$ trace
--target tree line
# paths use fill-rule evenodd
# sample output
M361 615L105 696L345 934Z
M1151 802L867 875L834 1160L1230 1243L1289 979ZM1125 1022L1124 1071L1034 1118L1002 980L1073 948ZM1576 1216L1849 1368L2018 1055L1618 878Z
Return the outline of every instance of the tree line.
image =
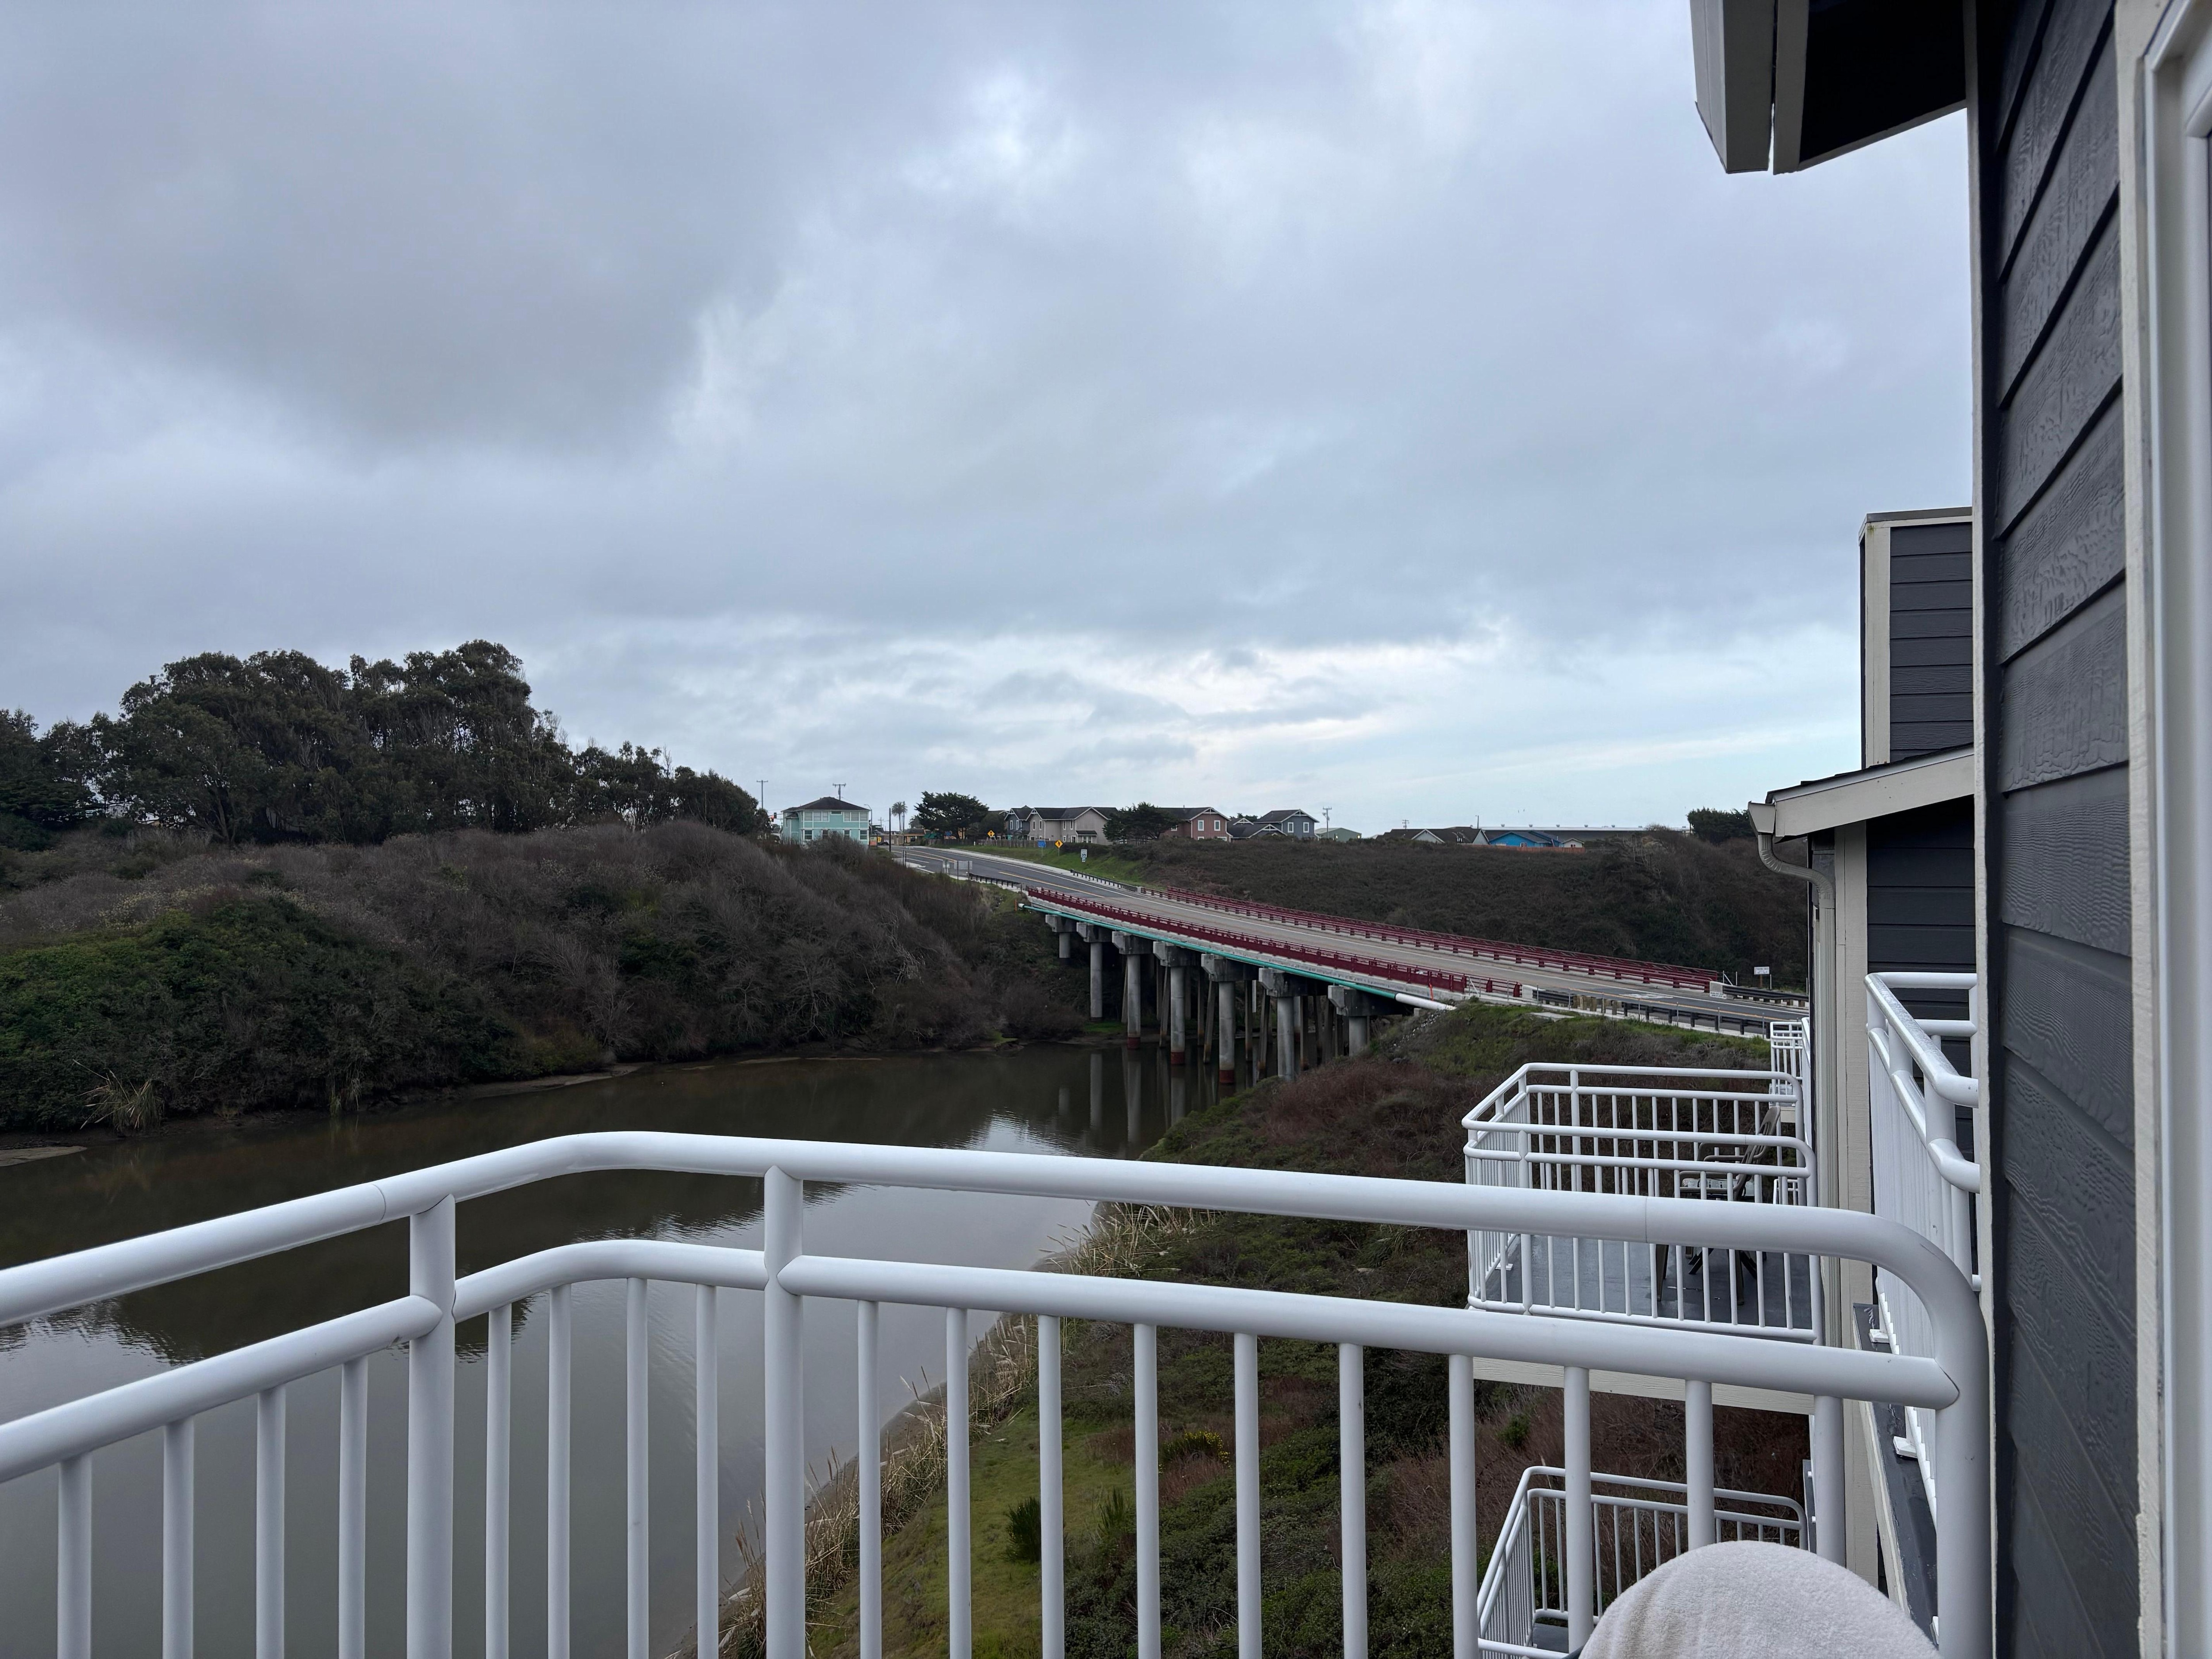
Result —
M1006 833L1006 811L990 808L981 799L960 792L922 792L912 818L912 829L917 833L945 839L976 840ZM1180 818L1161 807L1143 800L1131 806L1108 810L1104 826L1107 840L1116 842L1149 842L1159 838L1180 823Z
M750 793L715 772L670 765L665 751L633 745L570 747L552 714L535 708L519 657L501 645L477 640L448 651L409 653L402 661L353 657L342 671L295 651L266 651L242 658L211 652L174 661L125 693L117 712L40 731L27 714L0 710L0 847L36 848L60 832L97 819L159 826L230 845L290 842L380 842L396 835L470 829L511 833L607 820L641 823L689 820L746 834L767 828L768 819Z

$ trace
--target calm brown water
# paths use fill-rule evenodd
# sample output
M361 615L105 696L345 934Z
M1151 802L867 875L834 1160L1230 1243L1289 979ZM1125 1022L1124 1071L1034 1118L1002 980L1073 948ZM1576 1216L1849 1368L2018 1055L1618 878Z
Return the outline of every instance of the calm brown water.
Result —
M668 1067L547 1092L437 1102L361 1117L188 1126L153 1139L0 1169L0 1266L21 1261L547 1136L618 1127L1128 1158L1213 1095L1206 1069L1172 1079L1158 1054L1038 1048L993 1055ZM0 1418L10 1418L404 1292L404 1229L395 1224L0 1334ZM567 1178L464 1205L459 1231L462 1273L565 1242L623 1235L757 1245L758 1182L716 1177L613 1173ZM622 1285L579 1285L574 1294L573 1626L578 1656L619 1654L623 1647ZM1026 1267L1086 1224L1089 1206L1064 1201L846 1188L810 1194L808 1245L828 1253ZM691 1289L657 1285L651 1295L653 1648L665 1653L690 1632L692 1553ZM102 1656L158 1652L160 1437L149 1434L94 1459L95 1646ZM207 1655L252 1650L252 1405L246 1401L203 1416L198 1427L198 1647ZM335 1651L336 1374L295 1383L288 1395L287 1646L298 1656ZM544 1342L542 1300L517 1308L512 1532L514 1652L544 1651ZM404 1554L404 1358L397 1349L372 1358L368 1639L373 1653L399 1656L404 1640L398 1589ZM0 1488L0 1656L52 1653L56 1478L50 1470ZM722 1560L736 1571L735 1531L757 1501L761 1479L758 1295L723 1291L720 1313ZM483 1323L460 1328L455 1651L481 1652ZM856 1352L850 1304L810 1304L805 1328L808 1459L817 1471L854 1443ZM886 1307L882 1312L879 1397L891 1408L942 1376L942 1314Z

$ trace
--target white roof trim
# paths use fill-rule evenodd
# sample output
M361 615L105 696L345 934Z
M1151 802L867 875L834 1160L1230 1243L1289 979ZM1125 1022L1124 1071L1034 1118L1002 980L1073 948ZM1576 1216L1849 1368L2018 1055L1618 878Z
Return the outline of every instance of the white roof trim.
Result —
M1794 838L1973 795L1976 787L1977 750L1966 747L1771 792L1765 802L1752 804L1754 823L1780 838Z

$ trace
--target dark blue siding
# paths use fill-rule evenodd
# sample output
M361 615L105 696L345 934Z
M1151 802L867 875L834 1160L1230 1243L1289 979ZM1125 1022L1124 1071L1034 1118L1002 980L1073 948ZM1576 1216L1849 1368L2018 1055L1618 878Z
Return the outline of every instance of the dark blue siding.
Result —
M1980 198L1982 514L1986 605L1983 656L1991 989L1991 1223L1999 1310L1996 1334L1998 1650L2010 1655L2134 1653L2137 1635L2133 1127L2128 905L2126 670L2123 579L2117 83L2108 0L2025 0L1978 8L1973 117Z
M1972 524L1961 523L1894 526L1889 535L1889 759L1898 762L1972 743Z

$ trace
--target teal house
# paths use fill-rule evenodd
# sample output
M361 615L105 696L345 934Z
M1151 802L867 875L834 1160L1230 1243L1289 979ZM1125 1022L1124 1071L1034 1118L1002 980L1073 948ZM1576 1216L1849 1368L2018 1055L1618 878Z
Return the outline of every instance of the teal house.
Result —
M837 836L866 845L870 838L870 810L832 796L824 796L802 805L784 809L781 816L781 836L786 842L807 843Z

